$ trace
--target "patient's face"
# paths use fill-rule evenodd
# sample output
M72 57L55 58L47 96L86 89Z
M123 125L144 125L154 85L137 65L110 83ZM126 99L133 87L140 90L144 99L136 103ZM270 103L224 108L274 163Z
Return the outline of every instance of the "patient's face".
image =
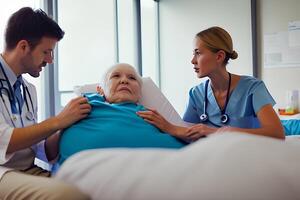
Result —
M105 96L107 101L111 103L127 102L127 101L136 103L139 99L141 96L141 86L138 80L135 72L133 68L130 67L125 65L121 65L113 69L111 73L108 75L107 86L106 84L107 89L105 92Z

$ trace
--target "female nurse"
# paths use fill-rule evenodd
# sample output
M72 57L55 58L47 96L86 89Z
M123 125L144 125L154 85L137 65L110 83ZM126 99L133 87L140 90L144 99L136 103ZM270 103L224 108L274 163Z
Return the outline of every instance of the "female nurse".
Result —
M195 72L198 78L208 77L208 79L202 83L190 89L188 105L183 117L183 121L194 123L192 127L182 127L174 125L165 120L156 110L141 111L136 113L145 120L155 125L163 131L171 134L176 137L189 141L194 141L209 134L227 131L234 131L283 139L285 138L283 128L277 115L273 108L275 102L262 81L250 76L242 76L230 73L226 69L229 59L236 59L238 56L237 52L233 50L233 46L231 37L228 32L219 27L211 27L196 34L194 45L193 56L191 62L194 66Z

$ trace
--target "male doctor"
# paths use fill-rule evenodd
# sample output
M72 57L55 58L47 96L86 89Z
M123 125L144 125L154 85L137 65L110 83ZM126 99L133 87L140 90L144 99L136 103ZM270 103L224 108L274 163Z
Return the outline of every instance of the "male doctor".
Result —
M34 165L35 156L46 161L50 161L56 158L59 135L59 130L64 129L79 120L87 116L91 108L86 99L82 97L76 98L69 102L63 110L56 116L48 119L40 123L36 122L37 114L37 99L36 90L34 86L25 80L22 74L28 73L34 77L39 77L40 73L47 63L52 63L53 59L53 50L57 42L63 38L64 33L56 22L50 18L41 10L34 10L28 7L24 7L13 14L10 18L7 25L5 33L5 47L4 51L0 56L0 168L0 199L8 199L19 200L28 199L32 200L39 199L49 199L53 200L70 199L74 200L89 199L86 195L81 193L74 187L50 178L50 173Z

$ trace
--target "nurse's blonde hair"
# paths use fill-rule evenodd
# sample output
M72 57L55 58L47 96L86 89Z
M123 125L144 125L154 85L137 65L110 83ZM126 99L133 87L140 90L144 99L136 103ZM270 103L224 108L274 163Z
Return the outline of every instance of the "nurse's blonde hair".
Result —
M220 27L214 26L216 27L211 27L196 34L196 38L197 37L205 44L206 48L215 53L219 51L219 50L223 50L226 54L226 56L223 63L227 64L229 59L235 59L238 57L238 53L234 50L233 49L233 44L232 39L230 35L227 31Z

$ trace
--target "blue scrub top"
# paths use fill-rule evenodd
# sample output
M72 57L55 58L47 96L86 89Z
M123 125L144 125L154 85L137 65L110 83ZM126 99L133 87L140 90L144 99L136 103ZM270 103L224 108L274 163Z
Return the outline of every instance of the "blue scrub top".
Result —
M140 147L149 147L172 148L180 148L186 145L186 143L177 139L170 135L162 132L154 126L145 121L135 113L146 109L141 105L127 102L123 103L116 103L112 104L105 102L103 97L98 94L91 94L86 96L92 106L92 110L88 117L82 120L68 128L62 134L59 147L60 149L60 154L59 163L61 164L66 159L77 152L88 149L120 147L129 147L133 148Z
M257 114L262 107L268 104L275 105L275 101L270 94L265 85L262 81L250 76L241 76L241 77L236 87L232 92L229 99L225 113L229 116L229 121L224 125L229 126L243 128L256 128L260 127L259 120L258 122ZM203 123L200 119L200 115L204 113L205 86L205 82L192 88L189 92L189 100L188 105L183 117L184 121L195 123ZM210 121L220 126L225 126L220 122L221 115L221 111L218 105L210 84L209 83L207 94L208 101L207 104L207 112ZM215 126L208 122L203 122L211 126Z

